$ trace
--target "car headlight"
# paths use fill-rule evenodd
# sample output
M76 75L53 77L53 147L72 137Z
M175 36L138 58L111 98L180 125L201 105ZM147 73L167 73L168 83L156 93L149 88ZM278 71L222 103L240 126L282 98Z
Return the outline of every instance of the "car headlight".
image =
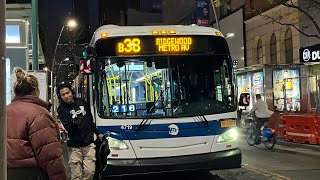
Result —
M231 128L233 129L230 129L220 135L219 136L217 140L217 143L221 143L230 142L236 140L238 136L238 133L236 128Z
M123 150L128 149L128 148L127 144L123 141L115 138L109 137L107 137L109 146L110 149L117 150Z

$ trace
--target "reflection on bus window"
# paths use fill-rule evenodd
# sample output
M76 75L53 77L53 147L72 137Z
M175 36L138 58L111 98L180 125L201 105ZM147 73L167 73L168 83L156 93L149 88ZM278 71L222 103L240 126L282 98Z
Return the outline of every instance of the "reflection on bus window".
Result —
M125 59L112 58L100 60L98 66L100 71L98 83L99 99L99 111L101 116L108 117L143 117L192 116L202 114L211 114L223 112L228 112L234 108L231 79L230 66L221 57L215 56L176 56L172 57L135 58ZM200 108L202 112L196 110Z

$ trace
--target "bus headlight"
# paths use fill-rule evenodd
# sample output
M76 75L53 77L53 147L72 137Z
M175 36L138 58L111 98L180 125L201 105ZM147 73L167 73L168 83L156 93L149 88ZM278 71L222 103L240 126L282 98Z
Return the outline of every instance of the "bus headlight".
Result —
M124 141L114 138L110 137L108 137L109 148L115 150L123 150L128 149L128 147Z
M217 140L217 143L221 143L230 142L236 140L238 136L238 133L236 128L231 128L233 129L230 129L220 135L219 136Z

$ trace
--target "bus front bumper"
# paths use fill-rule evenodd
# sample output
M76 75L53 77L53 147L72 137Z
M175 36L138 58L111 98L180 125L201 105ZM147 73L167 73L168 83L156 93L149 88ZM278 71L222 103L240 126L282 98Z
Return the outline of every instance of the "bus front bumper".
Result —
M105 176L117 176L139 174L159 173L164 172L184 171L195 170L215 170L222 169L241 168L241 152L239 148L234 149L223 151L204 154L183 156L157 158L131 159L108 159L108 164L106 170L100 175Z

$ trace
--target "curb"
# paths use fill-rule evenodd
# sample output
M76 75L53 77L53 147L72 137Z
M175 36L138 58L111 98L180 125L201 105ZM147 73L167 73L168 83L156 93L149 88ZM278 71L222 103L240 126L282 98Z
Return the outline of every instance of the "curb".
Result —
M320 151L320 146L318 145L302 144L301 143L287 142L285 140L281 139L277 139L277 143L275 144L277 144L290 147L297 147L304 148L317 151Z

